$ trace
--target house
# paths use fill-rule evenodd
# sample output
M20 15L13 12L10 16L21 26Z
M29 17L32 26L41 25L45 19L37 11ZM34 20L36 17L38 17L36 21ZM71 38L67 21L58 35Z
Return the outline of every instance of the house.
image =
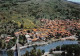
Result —
M46 40L46 37L50 38L49 37L49 36L52 37L56 37L54 38L59 37L73 36L72 35L71 30L73 29L74 31L75 28L80 29L80 25L79 21L75 20L70 20L68 19L64 20L60 20L56 19L55 20L43 19L39 20L43 23L45 23L41 25L43 26L40 26L44 28L32 29L31 30L33 31L29 32L26 32L31 29L26 29L19 31L14 34L17 36L21 35L25 35L25 36L29 43L29 40L31 42L32 41L36 41L37 39L36 38L44 40ZM65 39L60 39L63 40ZM74 39L73 37L72 39ZM32 36L32 37L31 38L31 36Z
M6 34L1 34L1 38L5 38L9 35Z
M77 39L75 35L73 35L65 38L67 40L77 40L78 38Z
M27 38L27 43L31 43L32 41L32 39L31 38Z
M26 33L25 37L28 38L31 36L27 34Z
M38 40L38 38L34 38L33 40L32 38L32 42L34 42Z
M32 38L31 40L30 35L26 34L25 36L27 40L27 43L31 43L32 42Z
M14 33L16 37L19 37L20 32L16 32Z
M13 37L7 37L5 38L5 42L9 43L8 42L11 40L9 39L13 39Z

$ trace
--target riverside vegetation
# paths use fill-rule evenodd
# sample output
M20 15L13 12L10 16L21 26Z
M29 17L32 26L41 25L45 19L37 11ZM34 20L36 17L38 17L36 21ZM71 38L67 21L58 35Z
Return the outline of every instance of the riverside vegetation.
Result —
M67 55L65 56L73 56L73 52L74 54L74 56L80 56L80 49L79 51L80 45L76 44L72 44L70 45L63 45L61 46L61 50L64 51L61 55L63 56ZM60 50L60 46L57 46L55 50L59 51ZM65 52L66 52L66 53L65 54Z

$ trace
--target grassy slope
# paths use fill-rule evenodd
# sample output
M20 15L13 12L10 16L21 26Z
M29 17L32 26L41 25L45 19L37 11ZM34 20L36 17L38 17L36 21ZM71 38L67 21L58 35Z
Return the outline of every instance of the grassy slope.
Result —
M44 18L53 19L57 18L62 19L71 19L80 18L80 10L79 12L80 8L77 6L80 6L69 2L68 2L61 0L29 0L31 1L23 2L14 2L16 3L8 2L8 1L4 3L1 4L0 2L0 22L1 20L0 24L5 22L12 21L12 20L16 22L17 24L18 22L19 27L22 23L24 26L24 28L28 27L32 28L35 27L34 21L36 23L37 22L38 23L37 19L40 18Z

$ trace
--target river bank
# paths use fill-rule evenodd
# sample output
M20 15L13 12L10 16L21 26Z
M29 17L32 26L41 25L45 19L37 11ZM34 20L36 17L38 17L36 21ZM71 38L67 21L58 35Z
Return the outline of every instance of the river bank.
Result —
M77 40L76 36L74 35L71 36L63 38L56 39L52 38L50 40L46 41L41 41L29 43L27 45L27 42L24 46L20 46L18 42L18 48L21 49L28 48L34 46L38 46L47 45L54 42L58 41L71 40ZM16 44L15 46L11 48L11 50L15 50L16 48Z
M28 44L24 46L19 47L20 51L21 56L22 55L25 54L26 51L30 51L34 48L31 46L36 46L36 50L37 49L45 50L45 52L49 52L50 49L53 49L57 47L58 46L60 46L64 44L78 44L78 41L74 40L76 41L72 40L74 41L68 40L60 40L63 38L57 39L51 38L51 39L45 42L46 41L35 42L31 44L28 45ZM15 52L16 46L12 47L11 50L13 50L15 54ZM6 50L4 53L3 51L3 56L7 56Z
M53 42L47 45L39 46L35 48L38 49L45 50L45 52L49 52L50 49L54 49L58 46L60 46L66 44L78 44L78 41L64 40L66 41L59 41ZM25 54L26 51L30 51L34 48L32 47L28 48L27 48L20 50L21 55Z
M36 49L45 50L45 52L49 52L50 49L54 49L58 46L60 46L66 44L78 44L78 41L65 40L63 41L57 41L47 44L48 45L37 46ZM26 51L30 51L34 48L32 47L28 47L30 48L26 48L20 49L20 55L26 54L25 53ZM3 53L2 51L2 56L7 56L7 52L5 50ZM15 54L15 51L14 52Z
M48 40L46 43L45 41L39 42L30 43L29 45L24 45L26 46L19 47L20 50L26 48L28 48L34 46L40 46L49 44L53 42L59 41L61 39L53 39L52 37L52 40ZM16 48L16 46L14 46L10 49L13 50L17 49Z

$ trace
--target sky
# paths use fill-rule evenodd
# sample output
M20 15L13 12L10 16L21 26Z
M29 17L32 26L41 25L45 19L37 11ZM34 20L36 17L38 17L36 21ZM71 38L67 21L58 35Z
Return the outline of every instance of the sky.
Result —
M80 0L67 0L70 1L75 2L79 2L80 4Z

